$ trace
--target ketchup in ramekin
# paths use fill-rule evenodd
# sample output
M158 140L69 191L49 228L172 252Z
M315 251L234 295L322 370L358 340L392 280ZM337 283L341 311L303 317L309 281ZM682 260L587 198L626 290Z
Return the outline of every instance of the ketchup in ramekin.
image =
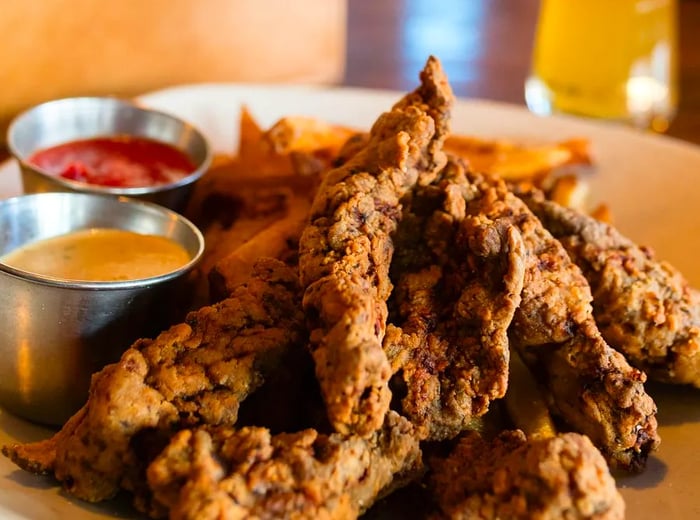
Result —
M196 166L187 154L171 145L147 138L125 135L119 135L76 140L39 150L33 153L26 161L50 174L74 181L109 187L142 187L162 185L178 181L194 171Z

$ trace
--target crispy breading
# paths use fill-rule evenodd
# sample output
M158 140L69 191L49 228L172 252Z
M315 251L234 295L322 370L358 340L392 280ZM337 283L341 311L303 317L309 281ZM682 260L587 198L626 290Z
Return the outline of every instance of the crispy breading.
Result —
M522 235L528 255L521 302L515 313L509 332L511 344L531 367L548 390L551 412L562 419L576 431L588 435L606 457L611 465L631 470L642 470L649 453L659 444L655 404L644 388L645 376L605 342L595 324L591 304L592 298L589 286L581 271L570 259L561 244L547 231L522 200L509 190L504 181L499 178L468 173L471 196L466 209L467 214L483 214L494 220L504 219L517 227Z
M53 473L71 494L88 501L100 501L114 496L120 488L143 494L145 463L143 451L152 451L148 446L139 448L138 438L146 442L150 436L160 443L158 432L166 436L178 428L203 424L235 424L241 401L262 384L266 375L279 363L288 349L302 348L306 340L297 275L294 270L275 260L262 260L256 265L254 277L235 291L231 298L189 314L185 323L174 326L154 339L141 339L124 353L120 361L106 367L93 377L88 402L52 439L38 443L3 447L3 452L22 468L39 473ZM151 447L157 453L161 444Z
M418 188L404 200L404 214L394 239L396 247L391 273L395 288L390 304L391 313L384 344L394 375L390 383L396 407L412 421L422 439L439 440L453 437L469 426L475 418L487 412L490 401L504 396L507 386L509 349L507 331L520 300L525 268L525 249L519 231L509 223L492 221L481 215L465 215L465 185L445 178L425 188Z
M388 272L393 250L391 236L401 216L399 198L417 183L429 183L446 162L440 147L449 127L449 114L453 97L438 60L431 57L421 74L422 86L396 104L392 111L382 114L373 125L367 146L348 162L326 174L313 202L309 224L301 236L299 259L301 281L305 290L303 304L311 327L311 349L330 420L338 432L368 435L381 425L389 406L390 396L388 381L392 372L381 345L386 325L386 302L391 289Z
M434 520L447 519L478 520L482 519L539 520L620 520L624 518L624 502L607 467L604 459L586 436L570 433L544 439L527 440L523 432L517 431L504 431L491 442L474 433L465 434L447 457L431 459L429 484L437 503L439 512L433 516Z
M534 195L525 198L528 205L566 249L572 259L581 269L592 289L594 317L605 339L615 348L622 352L630 363L646 372L651 379L700 387L700 292L693 288L679 271L668 263L657 260L651 249L639 246L616 230L613 226Z
M266 428L248 427L237 430L228 427L180 431L148 468L147 477L155 498L168 510L171 519L187 520L260 518L313 519L352 519L371 506L377 497L416 477L422 469L419 445L410 422L391 411L386 417L384 426L367 438L337 434L324 435L310 429L272 436Z

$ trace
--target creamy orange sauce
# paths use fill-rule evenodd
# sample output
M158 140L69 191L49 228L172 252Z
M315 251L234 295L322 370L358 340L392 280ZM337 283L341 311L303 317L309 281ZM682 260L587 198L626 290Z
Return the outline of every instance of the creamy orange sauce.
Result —
M95 228L71 233L30 243L0 257L0 261L13 267L45 276L73 280L96 281L114 281L138 279L161 275L177 269L189 262L191 257L183 247L172 240L162 236L141 234L124 230L101 228Z

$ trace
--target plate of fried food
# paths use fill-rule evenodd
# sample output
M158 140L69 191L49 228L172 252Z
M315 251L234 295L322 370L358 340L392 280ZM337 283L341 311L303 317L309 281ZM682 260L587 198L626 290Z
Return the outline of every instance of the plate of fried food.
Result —
M691 210L700 204L700 149L674 140L566 117L538 118L517 107L454 98L438 59L430 57L410 93L334 88L237 85L189 85L145 95L140 102L185 118L203 130L219 155L197 186L186 213L204 232L208 249L194 276L190 314L156 337L137 340L118 361L94 375L86 404L56 432L0 412L0 511L7 518L357 518L689 518L700 514L697 439L700 431L700 298L693 286L699 284L700 218ZM20 189L15 165L6 164L1 173L3 197Z

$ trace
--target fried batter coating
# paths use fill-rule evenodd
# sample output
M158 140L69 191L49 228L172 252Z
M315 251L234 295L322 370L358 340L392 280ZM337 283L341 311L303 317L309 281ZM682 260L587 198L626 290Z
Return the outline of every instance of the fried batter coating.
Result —
M595 319L607 342L622 353L631 364L644 371L653 379L670 383L691 384L700 388L700 292L690 287L684 276L668 263L656 260L651 250L637 245L610 225L543 199L537 193L524 199L548 229L564 246L572 259L580 268L591 286Z
M391 313L384 344L394 375L390 384L397 406L415 424L422 439L440 440L454 437L470 425L470 421L488 411L490 401L502 397L507 387L509 352L507 331L520 300L525 270L525 248L518 229L504 221L493 221L482 215L465 215L465 183L444 179L424 188L418 188L404 202L404 216L395 237L396 250L390 275L396 287L390 303Z
M454 97L437 59L431 57L421 75L421 86L396 104L392 110L380 116L372 127L368 144L346 163L326 174L313 202L309 224L301 236L299 261L302 285L305 289L303 304L311 329L310 345L330 421L338 432L368 435L381 426L390 402L388 383L391 370L382 346L387 314L386 302L391 290L388 272L393 250L391 237L401 216L400 198L416 183L428 184L447 161L441 149L449 124L449 112Z
M574 433L568 433L545 439L527 440L523 433L517 430L504 432L490 442L474 432L464 435L447 458L431 460L430 486L440 511L432 517L436 520L446 519L571 520L616 520L624 518L625 503L618 491L604 459L586 436Z
M629 365L623 356L607 345L596 326L592 313L590 289L581 271L570 259L561 244L547 231L522 200L512 193L501 179L469 173L471 196L466 209L467 214L484 215L493 220L504 219L516 226L522 235L528 255L521 303L516 311L509 332L511 344L522 356L548 390L552 414L561 418L574 430L587 435L602 452L612 466L633 470L642 470L649 454L658 444L656 405L644 389L645 374Z
M184 323L174 326L154 339L140 339L124 353L120 361L106 367L93 377L88 401L52 439L32 444L4 446L3 453L24 469L37 473L53 473L69 493L87 501L95 502L113 497L121 487L140 495L144 484L145 457L155 454L162 446L160 437L170 435L175 429L202 424L235 424L240 402L263 383L265 376L291 347L302 348L306 340L296 271L277 261L269 259L258 262L251 280L237 289L229 299L189 314Z
M394 412L388 412L382 428L367 438L339 434L323 435L312 429L272 436L267 429L256 427L247 427L237 430L227 427L210 429L184 430L175 435L170 443L148 468L147 477L155 498L168 510L171 519L277 519L353 519L371 506L377 497L417 476L422 468L420 449L411 424Z

